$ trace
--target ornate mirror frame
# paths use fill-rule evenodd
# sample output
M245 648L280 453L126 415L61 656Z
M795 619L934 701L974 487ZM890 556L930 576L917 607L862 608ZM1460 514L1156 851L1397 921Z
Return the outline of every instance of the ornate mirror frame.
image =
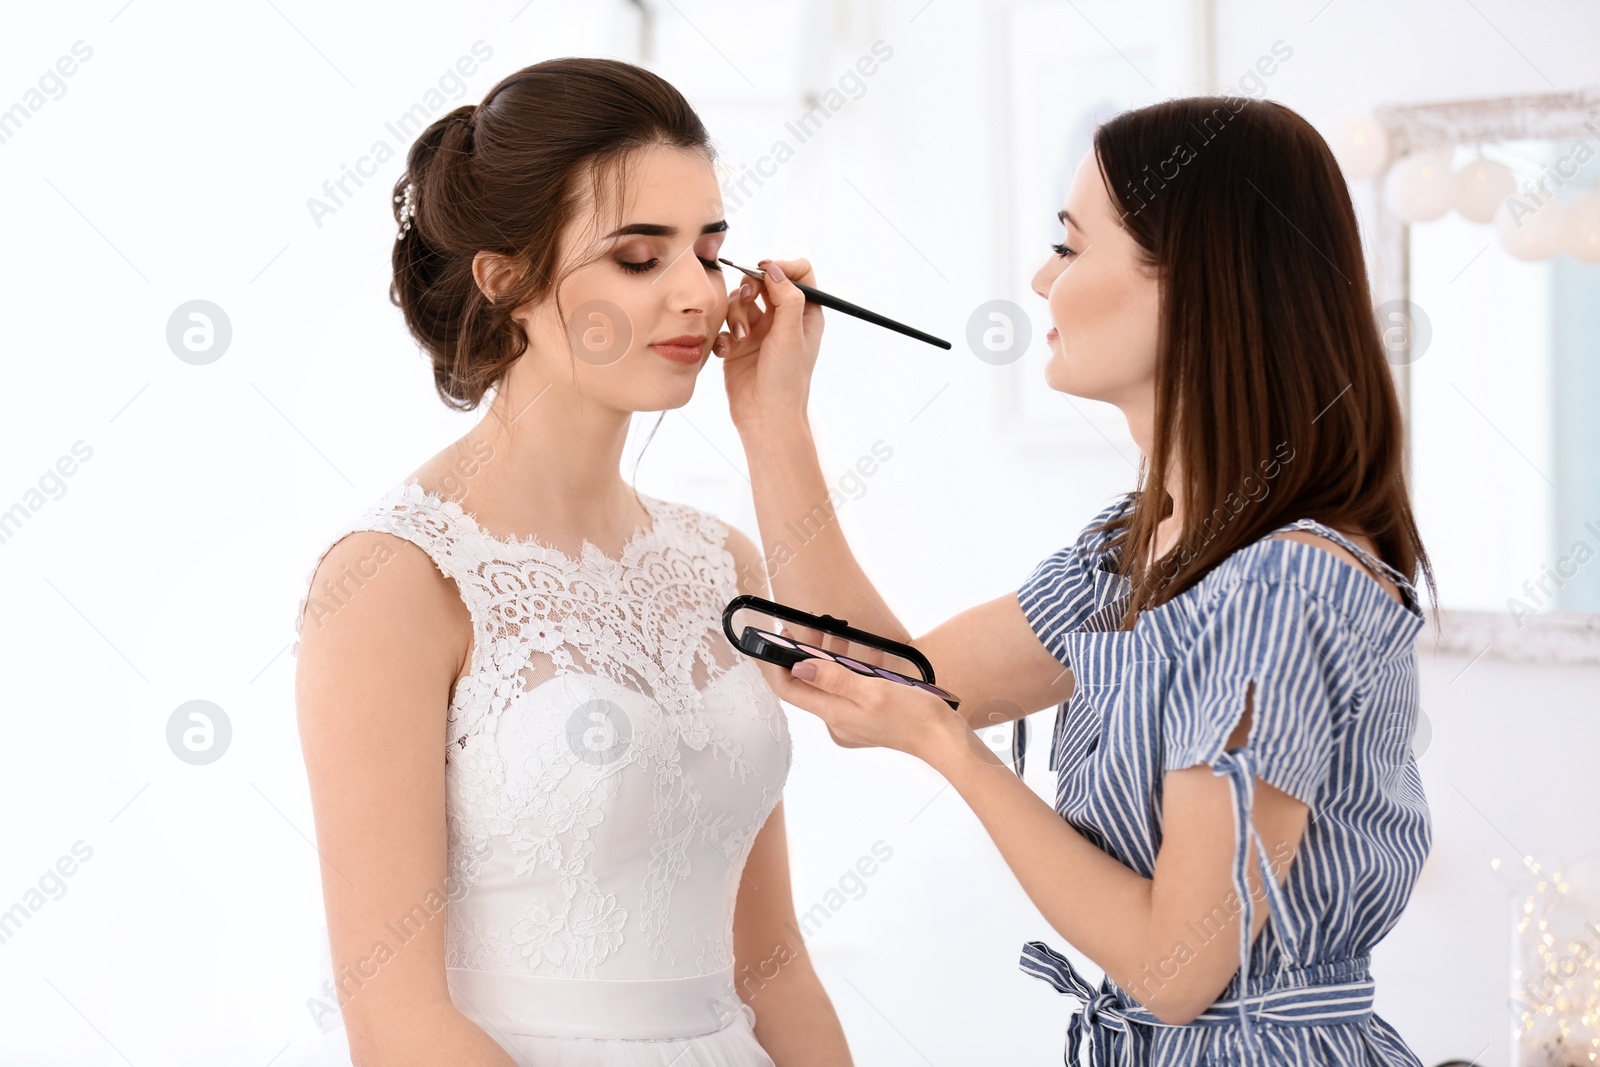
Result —
M1592 139L1595 133L1584 124L1600 125L1600 87L1573 91L1379 107L1373 116L1389 137L1391 163L1411 153L1479 143L1518 140ZM1541 663L1600 665L1600 613L1542 612L1516 622L1508 612L1441 609L1418 642L1425 651ZM1389 300L1410 300L1410 225L1392 213L1381 195L1376 195L1370 262L1375 307ZM1393 368L1407 422L1409 476L1412 413L1409 364ZM1381 186L1381 175L1374 182L1374 194Z

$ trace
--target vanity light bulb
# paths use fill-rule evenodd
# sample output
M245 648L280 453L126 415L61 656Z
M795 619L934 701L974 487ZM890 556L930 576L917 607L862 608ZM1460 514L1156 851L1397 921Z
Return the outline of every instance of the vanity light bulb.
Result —
M1480 157L1466 164L1456 175L1456 210L1464 217L1477 223L1489 223L1502 202L1515 192L1515 179L1509 168L1497 162Z
M1438 219L1456 205L1457 179L1451 168L1451 150L1412 154L1399 161L1385 176L1383 195L1390 210L1406 222L1422 222Z
M1499 241L1509 254L1519 259L1530 261L1553 259L1561 251L1566 233L1565 205L1559 201L1547 199L1539 206L1530 208L1518 198L1502 202L1494 215L1494 227Z
M1568 203L1566 210L1566 230L1564 250L1577 261L1588 264L1600 264L1600 189L1592 189Z
M1383 127L1368 115L1350 115L1339 120L1329 144L1347 181L1351 182L1364 180L1380 174L1388 160L1390 149L1389 138Z

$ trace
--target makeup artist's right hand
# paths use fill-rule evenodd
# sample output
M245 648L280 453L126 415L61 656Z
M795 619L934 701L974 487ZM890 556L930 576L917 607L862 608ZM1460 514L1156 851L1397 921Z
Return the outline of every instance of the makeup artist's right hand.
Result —
M757 265L768 273L765 281L748 278L730 297L725 328L714 343L713 351L722 358L732 421L741 431L759 424L806 414L811 377L819 350L823 324L823 308L808 302L792 282L815 285L810 264L805 260L761 260Z

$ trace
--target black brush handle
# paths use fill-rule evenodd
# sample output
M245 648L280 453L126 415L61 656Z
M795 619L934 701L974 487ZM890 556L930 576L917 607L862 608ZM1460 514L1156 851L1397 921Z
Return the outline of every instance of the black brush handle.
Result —
M810 301L900 333L947 350L951 349L951 343L941 339L809 286L797 282L793 283Z
M855 304L801 283L792 282L801 291L808 301L869 322L947 350L951 349L951 343L861 307ZM740 266L725 259L718 260L755 279L765 280L765 272Z

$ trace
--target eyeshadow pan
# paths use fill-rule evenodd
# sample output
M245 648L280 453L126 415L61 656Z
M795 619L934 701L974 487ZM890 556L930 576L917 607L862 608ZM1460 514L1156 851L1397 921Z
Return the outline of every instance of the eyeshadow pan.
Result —
M909 672L903 664L898 670L867 663L848 654L855 647L846 641L843 653L799 640L791 633L783 633L784 627L773 623L775 630L770 630L761 625L747 625L743 631L744 637L738 647L749 655L791 668L798 659L810 658L835 663L863 676L885 679L935 695L953 707L957 706L958 699L942 688L920 677L924 670L932 672L925 659L909 645L849 630L847 625L827 616L818 617L751 596L742 596L730 603L723 616L724 629L732 635L731 618L734 609L748 604L763 609L761 617L797 618L813 629L805 632L818 632L843 639L852 634L868 638L861 645L875 649L875 654L889 653L909 661ZM753 643L757 637L766 648L761 652L749 652L744 643Z
M836 661L835 655L823 649L801 642L794 642L801 649L812 653L816 656L831 661Z
M910 680L884 668L876 667L870 668L878 675L884 678L898 683L907 685L912 684Z
M795 648L795 644L789 640L778 635L765 631L756 631L759 636L770 642L778 645L782 647L791 649Z

